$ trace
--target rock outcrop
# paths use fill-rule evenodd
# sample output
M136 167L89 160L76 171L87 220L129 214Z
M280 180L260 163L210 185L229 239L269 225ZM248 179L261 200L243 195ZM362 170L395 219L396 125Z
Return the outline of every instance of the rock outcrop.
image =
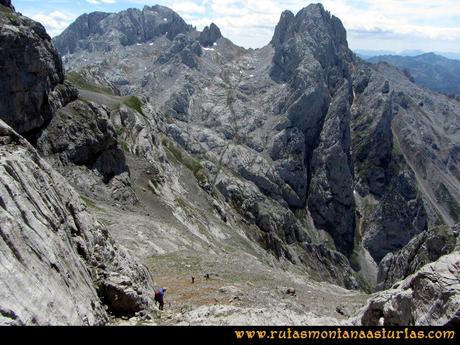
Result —
M33 147L3 122L0 122L0 248L1 262L0 273L2 277L0 284L0 324L73 325L99 325L107 322L109 313L128 315L149 306L152 282L147 271L141 266L121 247L114 243L104 226L95 220L88 212L81 198L53 168L41 158ZM123 284L116 285L116 295L110 290L118 276L123 278ZM130 309L125 306L125 300L130 301Z
M200 44L205 47L210 47L214 45L222 36L221 32L218 26L213 23L211 23L210 27L206 26L200 34L199 39Z
M93 12L89 14L84 14L77 18L68 28L61 36L61 39L55 39L53 43L55 45L62 55L65 55L73 52L80 48L84 48L88 49L90 45L83 45L79 42L85 39L92 34L96 34L100 32L98 24L104 19L108 17L111 13L97 12Z
M0 42L2 49L0 49L0 71L2 78L2 82L0 86L0 118L18 132L30 138L51 120L53 113L53 109L50 100L50 94L57 85L64 82L64 74L61 59L57 51L51 43L51 39L42 25L23 16L13 11L9 12L0 11ZM12 5L9 0L4 5Z
M107 108L101 107L96 104L76 100L59 109L49 124L37 140L37 146L41 153L46 156L56 155L63 165L73 164L86 166L90 169L96 169L102 175L105 182L109 181L115 176L128 171L123 153L118 144L116 131L110 119L110 112Z
M412 239L406 246L396 253L388 253L382 260L379 265L379 270L377 280L377 290L383 290L391 288L394 284L419 270L422 266L435 261L444 255L446 255L453 251L456 245L460 227L456 226L451 228L446 226L440 226L427 231L423 232Z
M391 289L380 293L372 297L358 318L357 323L367 326L376 326L382 323L386 326L411 325L430 326L455 325L460 325L460 254L457 250L451 254L443 256L435 262L427 265L414 274L408 277Z
M150 306L153 283L147 270L131 257L126 250L115 243L104 226L89 214L85 201L51 165L39 155L59 155L60 164L87 164L108 178L126 167L110 154L118 149L115 134L106 114L102 114L89 104L78 101L78 90L65 81L60 57L43 27L39 24L13 11L10 2L3 3L11 7L11 11L0 10L0 48L2 80L0 107L0 128L0 243L1 250L0 324L17 325L99 325L107 323L110 315L131 315ZM31 145L37 145L40 152Z
M355 99L352 109L352 138L353 158L355 170L355 182L356 196L363 199L360 203L361 234L363 239L363 244L377 263L389 252L395 251L403 247L415 236L428 228L428 216L414 172L407 163L401 150L399 141L392 128L396 112L398 99L385 77L366 65L358 64L359 68L355 70L354 88L355 92Z

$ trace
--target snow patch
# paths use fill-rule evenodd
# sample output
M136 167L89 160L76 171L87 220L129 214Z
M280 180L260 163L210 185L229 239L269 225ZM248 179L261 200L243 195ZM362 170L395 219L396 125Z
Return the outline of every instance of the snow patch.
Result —
M168 21L168 19L167 18L163 18L163 21Z
M208 48L204 47L202 48L206 51L213 51L216 49L212 48Z

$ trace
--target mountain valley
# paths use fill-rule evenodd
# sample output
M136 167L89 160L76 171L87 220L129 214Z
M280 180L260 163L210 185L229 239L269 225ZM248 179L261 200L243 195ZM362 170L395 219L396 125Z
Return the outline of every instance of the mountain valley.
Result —
M296 13L283 11L270 43L261 49L246 49L235 45L212 23L201 32L186 23L177 13L160 5L111 13L95 12L81 16L60 35L51 39L42 26L15 11L9 0L0 0L0 171L0 275L0 324L258 325L408 325L450 325L460 323L459 225L460 219L460 101L414 84L407 75L386 62L371 64L357 57L348 47L346 31L340 20L316 3ZM153 286L166 287L165 310L159 311L153 302Z

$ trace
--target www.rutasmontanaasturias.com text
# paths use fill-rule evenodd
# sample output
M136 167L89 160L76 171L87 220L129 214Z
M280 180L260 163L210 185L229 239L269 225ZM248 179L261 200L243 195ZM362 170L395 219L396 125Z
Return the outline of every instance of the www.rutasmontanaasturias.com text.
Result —
M293 330L290 328L283 330L234 330L236 339L277 339L275 340L284 339L290 340L295 339L377 339L381 340L402 339L455 339L455 330L419 330L408 328L393 330L382 328L378 329L360 330L343 329L339 327L331 330Z

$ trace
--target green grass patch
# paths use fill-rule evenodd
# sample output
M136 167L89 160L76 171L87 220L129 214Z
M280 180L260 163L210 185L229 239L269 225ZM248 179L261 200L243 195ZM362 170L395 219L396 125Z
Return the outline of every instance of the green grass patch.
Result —
M168 140L163 138L162 142L166 152L167 158L170 160L174 160L178 162L186 167L192 172L199 183L202 184L206 183L208 180L207 176L204 171L203 167L199 161L199 160L190 155L185 153L179 148Z
M12 24L16 25L20 24L19 23L17 16L14 13L10 11L10 12L5 11L3 12L2 12L9 20Z
M98 85L95 83L89 81L83 76L80 73L73 71L66 73L66 79L70 82L75 86L80 89L99 93L103 93L109 95L113 95L113 92L108 88Z
M96 203L90 199L84 196L80 196L81 200L83 201L87 208L91 209L96 210L102 211L102 209L96 205Z
M440 183L440 184L436 191L435 190L435 195L439 202L440 202L446 206L447 206L450 215L454 221L458 222L460 219L460 207L456 200L452 196L446 186L442 183Z
M147 259L146 265L152 268L152 273L155 273L157 267L163 267L168 269L174 272L181 273L202 273L204 270L203 260L199 257L195 256L184 255L176 253L172 253L163 255L153 256Z
M136 111L142 115L145 116L142 109L142 104L139 98L135 96L130 96L129 98L124 101L124 104L130 108Z
M119 141L120 143L121 148L124 152L129 153L129 148L127 143L126 142L126 141L120 139Z

